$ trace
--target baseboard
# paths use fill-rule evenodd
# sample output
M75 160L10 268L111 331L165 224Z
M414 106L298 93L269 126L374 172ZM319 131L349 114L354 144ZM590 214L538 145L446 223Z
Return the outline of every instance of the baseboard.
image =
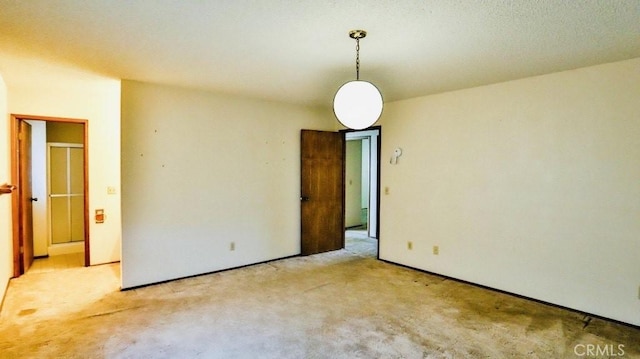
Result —
M6 282L4 292L2 298L0 302L0 311L1 313L4 303L6 297L10 282L11 278L8 278Z
M197 277L212 274L249 267L258 265L277 261L296 257L300 257L300 253L295 255L287 256L268 260L234 267L219 270L197 274L181 277L155 282L125 288L121 288L121 291L126 291L141 288L175 281L184 279Z
M84 251L84 241L80 242L74 242L70 243L60 244L53 245L48 247L48 256L54 256L75 253L79 253Z
M357 225L355 226L350 226L345 228L345 230L360 229L365 230L369 229L365 226L363 225Z
M466 284L480 288L531 301L569 311L578 314L622 325L635 329L640 329L640 326L614 319L582 311L572 308L533 298L499 289L460 279L440 274L417 268L402 264L387 260L380 259L378 255L378 259L386 263L402 267L424 273Z

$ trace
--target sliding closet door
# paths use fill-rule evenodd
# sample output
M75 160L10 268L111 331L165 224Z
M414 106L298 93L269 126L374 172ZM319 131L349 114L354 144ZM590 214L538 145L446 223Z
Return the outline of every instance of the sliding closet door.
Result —
M49 181L50 213L50 233L51 245L61 244L80 241L84 241L84 198L83 189L84 181L83 158L83 149L81 145L69 144L49 143Z

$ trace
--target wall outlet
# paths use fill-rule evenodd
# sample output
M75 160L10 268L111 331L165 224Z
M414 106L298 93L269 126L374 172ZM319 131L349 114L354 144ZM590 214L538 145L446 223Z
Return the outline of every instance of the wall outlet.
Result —
M433 245L433 254L435 255L439 255L439 246L435 245L434 247Z
M407 244L407 248L408 250L412 250L413 249L413 245L412 241L408 241Z
M385 195L389 195L390 193L390 189L388 186L384 188L384 193Z
M107 188L107 194L113 195L111 194L116 194L117 190L116 192L116 187L110 186L108 187Z
M229 247L230 251L234 251L235 249L235 242L230 242L230 246Z

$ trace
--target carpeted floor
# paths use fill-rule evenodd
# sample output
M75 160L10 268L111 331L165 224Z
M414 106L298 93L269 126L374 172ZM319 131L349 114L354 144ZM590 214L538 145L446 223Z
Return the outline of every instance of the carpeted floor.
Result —
M611 357L640 358L640 330L635 328L442 278L375 260L377 241L353 233L344 250L306 257L298 257L121 292L119 288L119 264L114 264L52 272L29 273L11 282L0 317L0 358L588 358L589 345L608 351Z

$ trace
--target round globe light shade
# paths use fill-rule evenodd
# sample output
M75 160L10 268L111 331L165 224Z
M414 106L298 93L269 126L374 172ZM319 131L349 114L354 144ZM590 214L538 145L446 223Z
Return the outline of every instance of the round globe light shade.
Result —
M335 114L339 122L348 128L353 129L362 129L367 128L374 124L379 118L382 112L383 106L382 96L377 88L369 82L357 80L348 82L341 86L338 90L335 96L333 105Z

